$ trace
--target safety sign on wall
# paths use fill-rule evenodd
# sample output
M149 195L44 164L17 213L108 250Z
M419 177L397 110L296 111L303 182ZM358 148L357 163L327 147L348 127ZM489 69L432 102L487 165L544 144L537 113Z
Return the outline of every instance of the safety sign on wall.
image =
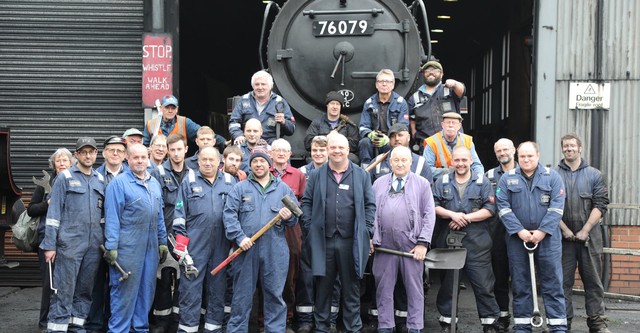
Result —
M610 105L610 83L580 82L571 82L569 92L569 109L609 109Z
M173 86L172 37L168 34L144 34L143 38L142 55L142 94L144 107L150 107L154 106L157 99L162 99L163 96L172 94Z

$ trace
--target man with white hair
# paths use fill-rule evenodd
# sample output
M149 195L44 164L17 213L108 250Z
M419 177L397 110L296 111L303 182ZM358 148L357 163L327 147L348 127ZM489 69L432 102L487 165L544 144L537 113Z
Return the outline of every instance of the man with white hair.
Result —
M370 178L367 172L348 160L349 146L347 138L342 134L331 132L328 137L329 162L323 165L309 175L301 205L303 212L302 219L305 238L313 250L311 254L312 273L316 279L315 306L314 313L316 333L329 332L331 315L330 308L336 277L340 278L343 295L343 324L348 332L358 332L363 328L360 316L360 281L363 277L369 254L375 209L375 203Z
M291 156L291 146L289 142L284 139L277 139L271 143L270 153L273 163L270 171L274 176L279 178L290 187L299 201L302 196L306 183L306 177L301 171L289 164L289 160ZM295 310L295 302L296 282L298 278L300 263L302 243L302 235L299 223L285 229L285 236L289 249L290 254L289 259L289 267L283 297L287 305L287 321L289 327L293 318Z
M376 281L376 295L378 315L378 333L390 333L394 331L394 291L398 277L402 278L408 300L407 327L409 333L420 333L424 327L424 290L423 286L424 260L430 243L435 222L435 213L434 202L429 181L411 172L412 152L405 145L392 149L390 160L392 172L376 180L373 185L373 191L375 195L376 209L372 245L388 248L413 254L413 259L377 251L371 268Z
M251 84L253 91L246 93L234 107L229 122L229 133L234 144L242 144L245 140L242 128L245 123L252 118L258 118L263 128L263 137L269 144L282 136L292 136L295 129L295 120L288 103L283 97L273 92L273 77L267 71L261 70L252 75Z

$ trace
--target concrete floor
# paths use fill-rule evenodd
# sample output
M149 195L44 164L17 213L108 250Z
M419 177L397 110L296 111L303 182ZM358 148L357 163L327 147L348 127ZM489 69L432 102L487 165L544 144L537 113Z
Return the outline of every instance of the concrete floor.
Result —
M37 325L40 302L41 288L28 288L2 287L0 293L0 333L35 333L39 332ZM640 332L640 302L621 298L606 298L606 304L610 330L615 333L630 332ZM477 314L472 289L461 290L459 305L459 318L458 332L482 332ZM439 332L438 320L439 315L435 307L435 299L438 287L435 283L427 294L425 300L425 333ZM584 303L584 298L581 294L574 297L575 317L573 323L574 332L588 332ZM541 312L543 310L542 299L540 301ZM542 332L542 329L538 329L533 332Z

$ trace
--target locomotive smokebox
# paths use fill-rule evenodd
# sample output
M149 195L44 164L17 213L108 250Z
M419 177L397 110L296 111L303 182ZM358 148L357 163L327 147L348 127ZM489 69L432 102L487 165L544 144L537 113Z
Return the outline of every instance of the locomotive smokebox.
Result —
M375 92L375 77L379 70L387 68L393 71L396 78L394 90L403 96L413 93L424 53L415 20L402 0L288 0L274 19L269 35L267 49L267 59L269 70L273 76L277 91L287 100L297 116L298 127L294 136L303 135L307 127L299 122L306 119L308 123L326 112L324 100L328 91L338 91L346 98L342 112L358 123L364 102Z

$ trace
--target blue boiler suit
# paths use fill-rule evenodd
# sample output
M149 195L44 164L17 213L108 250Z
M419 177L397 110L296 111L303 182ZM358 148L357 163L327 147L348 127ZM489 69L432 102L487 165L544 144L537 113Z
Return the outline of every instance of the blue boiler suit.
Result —
M179 299L180 317L178 332L193 333L198 332L200 320L200 311L203 299L203 289L206 294L206 302L204 306L206 310L204 328L205 332L221 332L224 319L224 292L227 287L226 268L214 276L208 273L228 256L231 243L226 239L222 216L226 198L236 181L230 174L218 171L215 181L211 183L201 175L199 171L190 170L181 185L176 202L175 217L173 224L173 231L190 239L188 247L188 251L200 273L197 277L185 278L179 283L180 295Z
M466 261L463 269L470 282L475 296L478 315L483 326L494 326L497 322L499 311L493 290L495 280L491 266L491 252L492 242L487 220L471 223L458 231L466 232L466 236L462 240L463 247L467 249ZM456 212L468 214L484 208L495 215L495 201L494 192L488 179L481 173L473 173L464 190L463 197L461 197L455 184L455 170L439 178L434 187L434 197L435 205ZM453 271L448 270L441 274L442 283L437 296L437 308L441 315L439 319L441 323L451 324L451 320L457 320L451 317L453 287ZM439 246L446 246L444 240L448 235L448 228L439 236ZM441 218L439 222L448 225L451 220Z
M276 111L281 111L284 113L285 123L281 128L281 136L289 136L293 135L295 128L295 121L289 105L283 97L272 92L269 101L265 104L262 112L257 112L257 102L251 91L242 96L240 101L235 106L229 120L229 127L228 127L232 142L238 137L243 135L243 130L245 122L252 118L256 118L260 120L263 131L262 138L270 144L276 139L276 123L274 119Z
M172 268L164 267L158 267L157 277L155 295L153 305L153 311L152 326L168 326L177 321L177 317L179 312L178 304L179 294L179 272ZM151 175L155 177L159 182L161 186L163 203L163 216L165 224L165 229L169 232L173 231L172 224L174 217L174 212L181 183L188 170L185 159L181 176L172 170L171 162L168 160L156 168L156 173ZM167 258L167 260L175 260L172 258Z
M497 201L499 216L506 229L508 236L507 242L510 270L512 278L514 326L515 332L531 332L532 328L530 321L533 309L532 289L528 253L517 233L522 230L540 230L548 233L534 252L537 275L544 303L548 326L551 332L566 332L567 322L563 286L562 255L562 237L559 223L562 218L565 200L564 184L559 174L554 170L538 165L530 185L519 166L502 176L498 184Z
M125 271L131 271L129 278L120 282L121 273L114 266L110 266L109 276L110 278L111 314L108 333L148 332L149 328L148 315L153 301L156 282L156 273L159 260L158 245L166 245L167 237L162 210L162 198L160 186L157 180L147 173L144 181L138 178L128 169L126 172L112 180L107 189L105 209L105 246L107 250L117 249L118 253L117 261Z
M86 176L75 165L57 176L52 187L51 200L47 213L44 239L40 245L41 250L56 250L56 255L53 276L53 286L59 290L57 294L52 293L47 328L48 332L84 331L83 327L90 309L93 284L101 257L99 245L104 241L101 224L103 216L103 209L105 185L103 176L92 170L90 176Z
M409 127L409 118L407 101L401 96L395 92L392 92L387 111L384 117L386 120L383 124L381 114L381 108L377 93L368 98L363 106L359 126L359 133L361 138L359 142L359 156L362 164L369 164L374 157L374 147L372 141L366 136L373 131L382 131L382 133L387 134L388 129L397 122L402 123ZM379 153L383 153L389 150L390 146L388 144L380 148Z
M266 333L283 333L286 328L286 314L287 308L282 296L289 264L289 251L285 236L285 226L294 226L297 222L297 218L293 217L288 220L281 221L281 225L275 225L265 232L248 251L244 251L237 256L233 263L233 296L230 319L227 326L227 333L247 332L253 297L258 279L261 281L264 301L264 327ZM251 237L265 225L270 219L275 217L283 206L281 199L286 195L295 201L295 196L292 190L278 178L270 175L270 182L263 188L250 174L249 178L236 184L229 194L224 209L223 218L227 239L238 244L246 237Z
M109 303L108 272L108 264L105 260L101 260L99 263L98 269L92 292L92 304L85 323L85 328L89 331L95 331L106 330L108 318L110 315ZM113 174L106 169L106 162L95 170L104 177L105 187L109 184L112 179L129 168L124 162L116 175Z

